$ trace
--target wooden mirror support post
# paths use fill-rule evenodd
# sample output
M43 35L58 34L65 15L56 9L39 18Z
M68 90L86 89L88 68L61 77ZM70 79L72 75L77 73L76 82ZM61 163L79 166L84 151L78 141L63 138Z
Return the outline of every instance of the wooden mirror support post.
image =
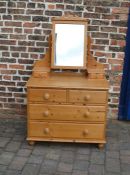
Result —
M52 35L50 35L49 40L49 47L48 51L42 60L37 61L34 65L32 76L30 78L27 83L27 111L28 115L27 122L27 139L31 145L38 141L48 141L71 142L94 143L98 144L99 148L103 148L103 147L106 142L106 117L107 111L108 89L108 83L105 77L104 68L102 64L96 62L94 58L90 55L91 40L89 36L85 36L85 41L84 43L86 47L84 57L83 57L85 65L78 67L72 67L72 65L65 67L63 65L58 67L52 66L52 61L54 53L53 44L55 44L53 33L55 33L52 30ZM53 24L60 20L60 24L69 22L71 24L82 22L87 24L86 18L72 17L61 17L53 19ZM87 30L86 26L84 30Z

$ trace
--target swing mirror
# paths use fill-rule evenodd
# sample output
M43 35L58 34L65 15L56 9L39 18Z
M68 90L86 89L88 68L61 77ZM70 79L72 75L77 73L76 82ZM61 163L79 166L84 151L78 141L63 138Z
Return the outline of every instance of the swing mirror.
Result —
M72 18L74 19L72 20L68 18L62 19L64 20L53 21L52 41L52 50L51 67L54 69L85 69L86 67L86 55L87 49L86 51L87 45L86 47L87 41L86 37L87 39L86 32L87 32L86 27L86 21L82 21L76 18Z

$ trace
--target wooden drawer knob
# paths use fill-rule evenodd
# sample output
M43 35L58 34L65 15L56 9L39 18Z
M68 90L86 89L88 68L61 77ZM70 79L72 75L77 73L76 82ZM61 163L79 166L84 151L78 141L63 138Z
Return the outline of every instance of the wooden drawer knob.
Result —
M88 111L86 111L84 115L85 119L86 118L90 116L90 112Z
M90 100L90 95L89 94L84 97L84 98L86 101Z
M87 136L89 132L88 131L86 128L83 132L83 135L86 136Z
M45 93L44 95L44 99L47 100L50 98L50 94L49 93Z
M48 117L49 115L49 111L47 110L48 111L44 111L43 116Z
M45 128L44 130L44 134L49 134L50 130L49 132L49 128Z

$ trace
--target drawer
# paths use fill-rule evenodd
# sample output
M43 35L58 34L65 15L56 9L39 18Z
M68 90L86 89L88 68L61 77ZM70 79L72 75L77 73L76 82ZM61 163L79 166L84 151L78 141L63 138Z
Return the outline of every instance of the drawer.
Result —
M81 90L70 90L69 93L69 102L76 103L91 104L102 104L106 103L107 97L107 92L105 91L97 91Z
M81 124L65 123L54 123L56 124L52 124L51 129L52 127L52 137L61 138L73 138L71 139L80 138L78 139L82 138L93 139L93 138L102 139L104 138L104 125L102 124Z
M105 106L84 106L66 105L53 105L35 104L29 104L28 109L28 114L30 119L35 120L51 120L74 121L78 121L95 122L100 122L105 120Z
M50 89L29 89L28 92L28 100L34 102L66 102L66 90L62 90Z
M30 122L29 125L29 132L28 132L30 137L41 137L56 138L60 138L65 139L63 138L74 139L104 139L104 125L102 124L83 124L65 123L55 123L37 122Z
M50 127L48 123L44 122L45 123L41 122L29 122L28 125L28 136L35 137L50 137Z

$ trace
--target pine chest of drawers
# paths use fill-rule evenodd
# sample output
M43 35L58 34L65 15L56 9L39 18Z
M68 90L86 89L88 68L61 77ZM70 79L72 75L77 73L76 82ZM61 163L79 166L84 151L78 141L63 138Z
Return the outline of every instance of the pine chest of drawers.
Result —
M70 74L69 76L65 74L59 73L53 73L47 78L39 78L31 77L27 84L27 94L28 102L27 106L28 112L28 127L27 140L32 144L36 141L54 141L75 142L94 143L98 143L101 148L106 141L105 137L106 121L107 100L108 82L104 79L100 80L96 79L88 79L84 76L76 75L74 76Z

